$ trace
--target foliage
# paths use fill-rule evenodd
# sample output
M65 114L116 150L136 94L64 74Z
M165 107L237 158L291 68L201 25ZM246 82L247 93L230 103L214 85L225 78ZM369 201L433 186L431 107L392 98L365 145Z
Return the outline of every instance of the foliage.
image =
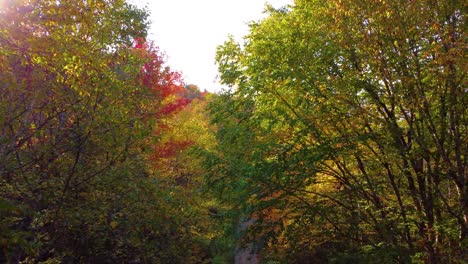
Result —
M167 117L179 111L197 96L192 88L189 99L178 95L185 91L179 74L167 67L158 49L144 40L148 24L147 12L119 0L99 0L92 1L9 1L0 12L0 248L0 262L17 263L60 262L99 263L131 262L140 263L186 263L201 260L208 246L195 244L193 215L198 216L199 212L186 211L186 202L165 185L150 165L151 147L158 148L162 135L153 133Z
M222 83L231 88L218 95L201 92L197 85L183 83L181 74L169 68L157 46L145 40L148 13L121 0L40 1L8 0L0 12L0 263L228 263L249 257L268 263L463 263L467 240L468 188L466 172L467 121L465 4L461 1L406 1L296 0L295 5L276 10L267 6L267 18L250 24L250 32L240 44L230 38L218 49L216 58Z
M187 100L189 103L168 115L163 119L158 127L158 133L160 137L151 155L150 167L152 172L158 180L161 187L171 192L174 199L178 201L179 215L186 221L185 225L190 227L189 233L191 240L190 245L192 254L189 262L198 263L214 259L219 252L213 241L220 236L218 224L216 220L218 212L218 207L212 196L206 193L206 187L204 186L202 160L199 153L213 148L214 138L214 129L209 123L209 118L205 110L208 103L214 95L199 91L196 85L187 85L172 99L176 101L182 99Z
M325 262L345 261L371 262L371 256L390 262L408 262L411 256L422 255L425 263L461 262L466 241L467 220L466 155L466 98L463 87L466 69L462 52L466 48L464 28L464 6L461 2L407 1L301 1L291 7L278 10L270 9L268 18L250 25L250 32L242 46L231 39L218 48L217 60L222 82L234 88L218 98L211 107L213 122L218 126L216 150L207 155L208 183L231 208L237 225L246 219L256 220L243 239L256 242L265 259L307 263L311 259L321 259ZM344 256L337 256L336 252L350 252Z

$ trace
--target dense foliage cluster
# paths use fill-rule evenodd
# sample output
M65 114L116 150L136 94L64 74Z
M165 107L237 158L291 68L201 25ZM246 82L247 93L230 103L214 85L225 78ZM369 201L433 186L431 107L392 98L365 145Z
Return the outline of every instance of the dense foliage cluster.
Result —
M163 57L156 47L144 41L148 24L146 12L120 0L66 1L15 1L2 2L0 13L0 262L17 263L80 263L183 263L199 261L208 256L206 242L198 242L204 237L193 230L200 219L193 217L188 201L176 189L176 184L162 179L163 173L151 162L155 150L169 146L161 138L168 133L164 122L189 105L194 98L203 98L196 87L186 88L179 74L165 66Z
M212 105L213 118L217 127L218 149L207 154L208 182L228 207L235 225L249 223L247 233L240 239L256 250L260 259L288 263L405 263L422 261L428 263L460 263L466 260L468 217L467 134L466 57L466 4L462 1L413 1L295 0L295 6L278 10L270 9L268 18L250 25L250 33L240 45L231 39L219 48L217 58L222 81L233 88L219 97Z
M385 1L327 0L296 0L295 5L279 9L267 8L267 18L250 24L250 31L242 44L230 39L217 49L217 59L221 81L231 88L217 95L201 92L197 85L186 85L179 74L167 66L159 49L145 39L148 26L148 12L120 0L4 0L0 10L0 263L21 263L465 263L468 231L467 120L465 3L461 1L405 0Z

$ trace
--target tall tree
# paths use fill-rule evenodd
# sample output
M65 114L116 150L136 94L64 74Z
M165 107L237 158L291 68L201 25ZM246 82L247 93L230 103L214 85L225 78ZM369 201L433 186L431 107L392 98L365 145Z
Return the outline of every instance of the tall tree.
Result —
M148 24L146 12L119 0L99 0L95 1L9 1L0 11L0 185L0 262L97 262L101 263L128 262L183 262L189 257L186 248L187 234L181 217L174 211L178 205L169 199L167 194L160 191L147 166L145 145L152 142L151 135L155 122L165 110L165 93L172 90L177 77L164 63L162 55L156 50L143 42Z
M464 28L464 6L461 2L437 3L430 1L378 1L358 3L351 1L296 1L295 6L278 10L270 9L269 17L251 25L251 31L243 45L230 40L219 48L217 58L222 81L236 89L222 97L213 107L214 120L220 129L218 133L219 149L208 161L211 167L210 179L219 191L225 191L222 197L236 197L233 208L248 218L260 219L250 228L261 227L263 238L271 238L270 243L261 238L260 246L282 252L298 262L307 254L330 261L340 256L332 251L349 251L343 258L358 258L364 262L376 257L403 262L419 258L430 263L461 261L466 240L466 130L463 125L466 121L464 87L466 66L462 53L466 46Z

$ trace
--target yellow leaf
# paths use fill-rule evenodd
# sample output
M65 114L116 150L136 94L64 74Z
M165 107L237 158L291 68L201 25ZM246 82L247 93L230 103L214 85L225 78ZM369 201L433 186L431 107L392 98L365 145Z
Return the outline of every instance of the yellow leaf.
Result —
M114 221L111 221L110 225L112 228L113 229L114 229L119 225L118 222Z

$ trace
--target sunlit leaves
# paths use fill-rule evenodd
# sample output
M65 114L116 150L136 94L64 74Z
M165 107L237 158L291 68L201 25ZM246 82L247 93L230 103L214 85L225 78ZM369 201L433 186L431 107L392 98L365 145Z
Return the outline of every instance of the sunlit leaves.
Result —
M213 169L211 177L217 190L232 192L227 197L241 197L233 203L250 209L240 211L253 218L252 212L265 210L264 203L255 202L259 193L274 196L279 190L286 191L286 199L273 202L267 206L292 209L289 223L292 227L319 207L321 211L320 223L330 227L328 231L315 230L313 238L304 237L300 243L314 252L312 245L334 237L354 242L349 249L358 254L371 254L363 245L372 241L386 241L381 247L399 252L399 257L392 253L388 257L407 261L410 255L422 250L427 262L438 262L444 254L443 245L458 239L457 247L461 247L466 236L465 202L458 203L455 192L465 186L464 169L462 145L466 141L461 124L465 118L463 89L464 69L460 49L466 46L463 39L463 6L459 3L436 3L432 1L296 1L296 5L289 10L270 10L267 18L251 25L251 31L242 45L230 40L218 49L217 58L222 80L233 87L232 94L223 95L212 109L215 122L220 129L218 134L219 150L218 159L211 158L209 162ZM434 227L450 218L453 224L450 228L435 231ZM460 237L455 239L447 229L459 229ZM457 207L458 214L450 213ZM310 223L305 229L315 227ZM456 250L449 253L458 256Z
M120 205L106 203L106 199L118 197L130 178L144 175L144 167L137 146L141 143L143 131L151 129L148 125L142 126L141 121L145 107L152 98L148 90L143 88L137 80L138 69L143 65L143 59L135 56L130 51L134 38L140 36L130 28L145 29L145 12L136 10L122 1L79 1L75 3L64 1L12 1L10 5L1 11L1 49L5 56L1 57L1 129L0 162L1 185L0 194L1 198L28 209L16 217L2 213L2 222L8 223L8 232L19 234L34 233L33 238L18 244L12 239L1 246L3 250L17 244L17 251L2 250L1 260L11 257L14 262L53 259L58 260L75 255L75 261L90 254L113 256L107 249L100 248L102 239L92 246L83 242L107 228L116 227L112 221L98 220L94 216L106 215ZM100 202L106 204L94 212L84 208ZM116 189L108 183L117 178L123 180ZM96 229L83 227L93 223Z

